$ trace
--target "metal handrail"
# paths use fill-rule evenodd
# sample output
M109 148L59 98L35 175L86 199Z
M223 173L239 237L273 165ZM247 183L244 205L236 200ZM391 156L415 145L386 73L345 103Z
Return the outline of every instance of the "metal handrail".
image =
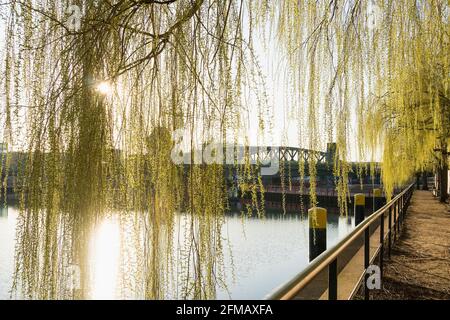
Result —
M404 209L408 204L415 184L412 183L393 199L391 201L369 216L350 233L334 246L321 254L315 259L302 271L293 278L274 290L264 299L273 300L287 300L291 299L301 290L313 280L318 274L331 265L336 269L336 262L339 255L350 245L364 233L367 235L370 227L378 218L382 217L384 226L384 215L389 209L389 218L391 218L391 209L402 201L401 214L404 215ZM394 231L400 218L400 213L396 208L393 227ZM389 233L393 231L389 228ZM382 248L383 243L379 244ZM384 234L383 241L384 243Z

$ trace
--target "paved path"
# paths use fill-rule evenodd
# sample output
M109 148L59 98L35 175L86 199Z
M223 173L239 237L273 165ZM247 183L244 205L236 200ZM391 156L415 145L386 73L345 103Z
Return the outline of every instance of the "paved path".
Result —
M402 229L400 239L394 244L391 259L385 260L384 274L382 290L371 293L371 299L450 299L450 207L441 203L428 191L415 191Z

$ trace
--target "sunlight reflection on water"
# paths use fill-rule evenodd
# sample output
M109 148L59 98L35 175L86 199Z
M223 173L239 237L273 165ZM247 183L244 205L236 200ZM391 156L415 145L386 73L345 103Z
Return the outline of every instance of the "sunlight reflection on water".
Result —
M91 244L90 261L92 261L93 271L93 279L91 297L93 299L114 299L117 295L117 283L119 267L120 241L120 231L117 219L111 218L107 218L100 224L94 234Z

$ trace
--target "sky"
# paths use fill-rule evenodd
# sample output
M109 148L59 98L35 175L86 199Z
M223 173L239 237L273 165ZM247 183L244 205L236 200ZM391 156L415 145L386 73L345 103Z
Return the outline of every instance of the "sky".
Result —
M307 142L299 146L298 131L298 121L289 109L288 104L289 96L287 96L286 85L290 82L285 78L286 66L286 60L273 34L266 43L261 35L258 40L254 42L255 53L265 78L266 87L261 90L267 90L268 103L272 113L271 120L273 128L270 134L266 133L263 139L258 133L258 123L256 107L253 104L254 98L250 97L248 101L250 105L249 108L249 116L247 123L248 128L247 133L249 145L256 145L260 144L269 145L283 145L297 147L307 147ZM5 30L5 24L3 20L0 20L0 53L1 55L0 66L3 70L4 62ZM352 115L352 122L349 129L354 131L356 124L355 113L353 110ZM351 147L351 158L356 159L355 148ZM0 117L1 123L4 124L5 118L3 111ZM322 151L326 147L326 143L331 141L322 141ZM0 137L3 136L3 125L0 128ZM4 107L4 97L1 98L0 102ZM306 113L306 107L300 109Z

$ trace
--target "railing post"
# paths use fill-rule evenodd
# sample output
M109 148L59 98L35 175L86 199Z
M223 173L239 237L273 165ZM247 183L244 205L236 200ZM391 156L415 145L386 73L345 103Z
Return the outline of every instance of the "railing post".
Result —
M413 192L413 189L410 189L408 196L407 206L409 207L409 205L410 205L414 190Z
M383 268L384 250L384 230L385 218L384 211L381 215L380 220L380 252L379 259L380 275L382 278L383 272Z
M407 205L407 198L408 194L406 194L404 195L403 204L403 221L405 220Z
M337 258L336 258L329 264L328 269L329 276L328 283L328 299L331 300L337 300Z
M397 220L396 224L397 230L396 235L396 239L400 237L400 219L401 211L400 213L401 205L401 197L400 198L397 202Z
M365 300L369 300L369 288L367 287L367 283L369 276L370 275L366 272L369 266L370 256L370 230L369 232L370 227L368 226L364 231L364 266L365 270L364 281L364 292Z
M391 257L391 253L392 239L392 206L389 207L388 220L388 252L389 258Z
M401 227L403 227L404 218L405 210L405 194L403 194L401 198L401 204L402 208L401 211Z
M397 233L397 213L398 201L396 201L393 205L394 207L393 225L394 224L393 226L394 232L394 241L396 241Z

